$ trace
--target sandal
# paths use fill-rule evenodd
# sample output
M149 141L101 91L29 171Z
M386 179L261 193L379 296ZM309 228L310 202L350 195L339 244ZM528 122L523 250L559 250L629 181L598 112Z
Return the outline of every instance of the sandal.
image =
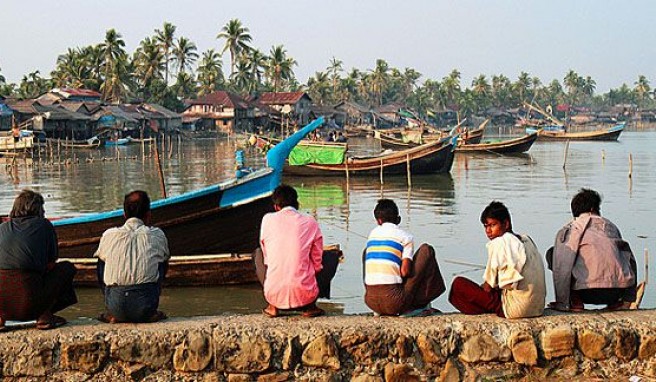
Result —
M67 320L61 316L53 315L46 321L47 320L41 321L37 321L36 326L37 329L42 330L48 330L52 329L57 328L66 324Z
M110 313L104 312L99 315L97 319L99 321L106 323L114 324L119 322L117 318Z
M265 307L262 311L263 314L270 318L275 318L279 316L279 314L277 308L274 307L272 312L268 310L269 307L266 308Z
M301 316L307 318L311 318L325 315L325 311L322 309L315 306L313 308L306 310L302 312Z
M158 310L149 318L148 322L151 323L156 322L167 319L169 317L163 312Z

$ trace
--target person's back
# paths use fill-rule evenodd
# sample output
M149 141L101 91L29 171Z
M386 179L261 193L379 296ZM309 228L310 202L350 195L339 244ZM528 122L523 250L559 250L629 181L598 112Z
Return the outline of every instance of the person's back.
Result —
M365 304L377 314L383 315L416 314L423 315L432 313L431 302L445 291L444 282L437 263L434 250L429 244L422 244L414 253L414 240L412 235L398 227L401 220L397 205L391 199L380 199L374 209L374 216L378 225L369 234L366 246L363 255L363 266L365 290Z
M75 266L67 261L58 261L58 248L56 232L53 226L45 217L44 201L42 196L34 191L23 190L16 199L10 215L11 220L0 225L0 330L4 330L5 320L30 320L37 319L37 329L50 329L64 324L67 320L53 314L77 302L72 280L76 272Z
M277 317L280 310L301 310L306 318L324 314L324 311L315 305L319 295L317 276L323 268L323 237L317 221L309 215L300 213L297 192L290 186L280 185L273 192L272 199L275 212L266 214L262 220L260 235L260 251L256 251L254 256L258 277L264 288L264 295L268 305L262 312L268 316Z
M584 304L607 305L609 309L626 309L636 298L636 262L628 243L622 239L619 229L609 220L600 215L601 195L596 191L583 188L572 198L571 208L574 219L563 227L556 235L553 249L549 250L547 256L549 267L552 271L556 300L548 305L552 308L559 310L584 310Z
M99 246L94 256L98 258L98 272L99 282L105 297L105 305L108 312L100 317L101 321L116 322L153 322L167 317L158 310L159 299L170 256L166 237L161 229L148 226L151 218L150 199L144 191L133 191L124 197L124 213L126 220L123 226L109 229L103 233Z
M301 213L295 209L287 207L277 212L268 214L263 218L262 227L266 227L262 232L261 240L267 266L267 277L264 284L264 290L265 296L268 300L277 302L277 307L285 309L296 307L300 303L304 305L316 299L318 292L318 287L315 276L316 261L321 265L321 258L311 258L310 254L317 251L323 251L323 242L319 240L322 236L317 223L312 217Z

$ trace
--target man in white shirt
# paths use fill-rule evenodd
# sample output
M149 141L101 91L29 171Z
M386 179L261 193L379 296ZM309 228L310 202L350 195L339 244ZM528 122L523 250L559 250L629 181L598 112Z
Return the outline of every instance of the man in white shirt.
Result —
M161 291L161 286L165 276L170 256L166 236L161 229L149 226L151 220L150 199L145 191L133 191L126 195L124 201L124 214L126 221L123 226L109 229L102 236L99 247L94 256L98 258L98 277L105 296L106 313L100 316L101 321L112 322L153 322L166 318L165 314L157 310Z

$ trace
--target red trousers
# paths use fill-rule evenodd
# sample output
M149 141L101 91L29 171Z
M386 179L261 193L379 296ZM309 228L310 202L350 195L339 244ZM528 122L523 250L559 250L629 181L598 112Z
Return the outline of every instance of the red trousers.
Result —
M456 277L452 283L448 301L459 311L465 314L472 315L491 313L495 313L498 317L505 317L502 307L501 294L501 290L493 288L490 292L486 292L481 286L466 278L462 277Z

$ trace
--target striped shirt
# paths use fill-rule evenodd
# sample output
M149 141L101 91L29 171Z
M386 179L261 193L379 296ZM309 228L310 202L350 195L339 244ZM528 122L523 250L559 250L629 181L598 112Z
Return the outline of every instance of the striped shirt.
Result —
M366 285L378 285L401 284L402 280L400 270L402 259L408 259L412 260L414 253L414 247L413 236L399 228L396 224L390 223L383 223L372 230L368 238L365 253L365 279L364 281Z

